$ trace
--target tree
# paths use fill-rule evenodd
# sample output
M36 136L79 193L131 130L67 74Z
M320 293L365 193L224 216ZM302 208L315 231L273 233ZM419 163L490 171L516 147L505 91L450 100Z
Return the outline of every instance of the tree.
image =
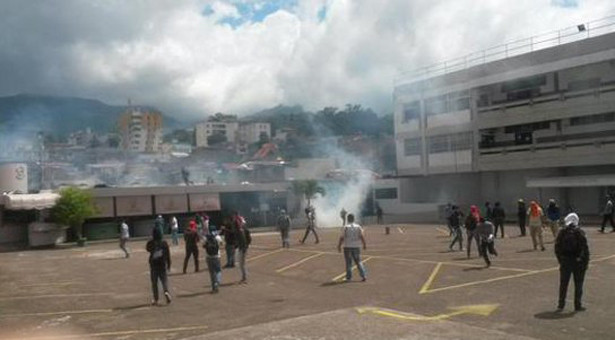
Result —
M298 195L302 195L307 201L308 206L312 205L311 204L311 200L316 198L317 193L324 197L326 193L324 187L320 186L316 180L304 180L300 181L292 181L293 188L293 192Z
M78 238L78 241L82 246L84 241L83 236L83 224L87 218L91 217L96 213L96 209L93 203L91 192L76 188L70 187L62 190L61 189L60 196L52 210L52 216L53 220L61 224L66 225L73 229Z

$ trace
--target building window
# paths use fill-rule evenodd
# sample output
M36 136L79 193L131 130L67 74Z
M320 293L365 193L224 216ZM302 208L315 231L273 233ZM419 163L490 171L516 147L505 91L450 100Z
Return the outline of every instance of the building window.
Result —
M419 119L420 115L420 103L419 101L416 101L403 105L403 121L404 123L414 119Z
M451 151L466 150L472 149L472 140L473 140L471 132L465 132L467 133L463 133L455 134L450 136L451 138L450 143L451 147Z
M441 96L434 97L425 100L425 114L429 116L430 115L435 115L444 113L449 112L447 98L446 94Z
M409 156L420 155L421 153L421 139L419 138L413 138L409 139L405 139L404 142L404 154L405 156Z
M379 189L375 189L375 199L396 199L398 198L397 193L397 188L381 188Z
M524 78L516 79L502 84L502 92L512 92L531 89L538 89L542 86L546 85L547 80L546 75L540 75Z
M449 135L445 135L441 136L435 136L429 137L428 143L429 151L430 154L446 152L450 151L449 139Z
M615 112L608 112L610 113L605 113L580 117L576 117L570 118L570 126L586 125L606 123L615 121Z

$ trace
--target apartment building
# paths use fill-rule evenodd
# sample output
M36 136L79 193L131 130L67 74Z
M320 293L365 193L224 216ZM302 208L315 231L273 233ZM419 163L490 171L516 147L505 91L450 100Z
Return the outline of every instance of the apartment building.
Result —
M130 108L120 116L118 125L122 139L122 149L139 152L152 153L161 151L162 141L162 114L158 112L153 112L144 110L137 108Z
M196 147L208 147L209 146L208 138L214 135L219 135L224 136L229 143L245 145L255 143L259 141L262 134L266 134L269 138L271 135L271 127L269 123L255 122L241 123L235 118L231 118L227 119L221 120L220 119L204 121L196 125Z
M399 182L396 198L401 202L411 204L458 202L461 206L500 200L511 216L518 198L539 200L542 204L551 198L556 198L564 209L573 209L587 215L597 214L607 192L615 192L615 32L615 20L606 23L577 26L550 34L499 46L402 76L397 80L394 92L396 146ZM591 26L600 28L590 32Z
M241 141L248 144L252 144L260 141L263 135L270 139L271 135L271 127L270 123L258 122L251 122L247 123L242 123L239 127L239 137Z

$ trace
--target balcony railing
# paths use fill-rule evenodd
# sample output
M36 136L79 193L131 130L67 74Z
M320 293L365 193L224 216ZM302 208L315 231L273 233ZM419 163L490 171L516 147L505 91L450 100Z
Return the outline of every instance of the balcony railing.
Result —
M551 32L513 41L476 52L471 53L467 55L428 66L405 72L396 77L394 82L396 86L403 84L422 80L466 69L491 62L516 56L593 37L615 32L615 15L592 21Z

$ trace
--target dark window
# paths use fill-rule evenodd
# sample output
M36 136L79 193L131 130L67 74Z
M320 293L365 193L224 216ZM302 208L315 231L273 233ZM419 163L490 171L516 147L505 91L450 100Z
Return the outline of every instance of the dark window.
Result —
M503 83L502 86L502 92L513 92L522 90L533 89L538 89L542 86L546 85L547 80L545 75L539 75L541 76L536 76L518 79Z
M461 133L449 136L451 137L451 148L453 151L458 150L467 150L472 148L472 135L471 131L466 133Z
M468 97L464 98L459 98L454 100L451 105L453 111L457 111L468 110L470 107L470 102Z
M575 117L570 119L570 126L584 125L597 124L611 122L615 121L615 112L606 113L581 117Z
M599 88L601 84L601 79L599 78L594 78L592 79L580 80L569 82L568 87L568 91L578 91L590 89L595 88Z
M404 152L405 156L421 155L421 139L419 138L412 138L410 139L405 139L404 142Z
M375 189L375 198L378 199L397 199L397 188L383 188L379 189Z
M403 122L406 122L413 119L418 119L420 116L420 105L419 101L415 101L413 102L408 104L404 104L403 109Z
M446 95L430 98L425 100L425 115L435 115L448 112L449 111L448 106Z
M429 154L446 152L450 151L449 138L448 134L443 136L433 136L429 138Z

